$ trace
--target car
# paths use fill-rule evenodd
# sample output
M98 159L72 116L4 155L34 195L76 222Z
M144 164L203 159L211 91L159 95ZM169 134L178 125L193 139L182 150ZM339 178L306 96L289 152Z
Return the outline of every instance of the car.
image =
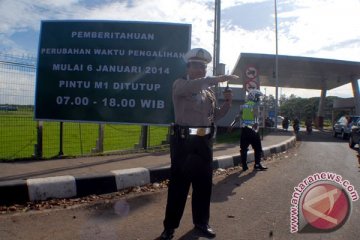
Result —
M281 125L284 118L285 117L279 116L277 116L277 124L280 125ZM274 117L270 119L273 120L271 121L275 122L275 118Z
M336 121L333 127L333 136L336 137L338 136L336 135L340 135L342 139L346 139L350 136L351 130L351 126L355 123L357 123L360 118L360 116L351 115L347 115L339 118L338 121ZM349 121L348 119L350 119L350 123Z
M349 147L352 148L358 143L360 148L360 118L358 121L351 126L351 131L349 137Z

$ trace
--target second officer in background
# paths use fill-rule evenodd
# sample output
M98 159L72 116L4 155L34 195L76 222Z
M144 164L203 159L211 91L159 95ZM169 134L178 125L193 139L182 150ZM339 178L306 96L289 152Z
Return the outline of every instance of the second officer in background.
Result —
M259 171L267 170L267 167L263 166L260 162L263 154L262 146L259 131L258 133L259 127L258 116L259 114L258 103L259 105L260 97L264 95L258 90L254 89L249 91L247 98L248 98L247 102L241 106L240 110L240 114L237 115L233 121L230 126L230 130L239 122L241 127L240 146L240 151L242 167L244 171L248 170L247 157L248 149L251 144L254 151L254 158L255 163L254 166L254 170L261 170Z
M182 217L190 187L192 184L192 220L197 231L199 231L207 237L211 238L215 237L215 233L209 225L210 209L210 201L212 189L212 174L213 152L212 147L213 143L214 123L228 112L232 102L232 92L224 92L225 103L220 107L216 107L215 93L209 88L221 82L232 81L238 78L237 76L229 75L206 77L206 71L207 65L211 60L211 56L209 52L201 48L196 48L189 51L184 57L187 66L186 75L181 78L176 80L173 85L173 100L175 115L175 123L172 127L170 140L171 160L171 172L168 190L168 196L164 223L164 230L160 238L163 239L173 239L174 231L179 225Z

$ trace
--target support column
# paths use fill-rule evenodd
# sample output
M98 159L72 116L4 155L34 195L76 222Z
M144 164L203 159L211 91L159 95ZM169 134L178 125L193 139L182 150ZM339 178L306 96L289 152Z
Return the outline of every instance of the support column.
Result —
M352 85L354 98L355 110L355 115L360 115L360 94L358 80L356 79L352 79L351 81Z
M319 103L318 112L315 123L317 128L321 129L321 130L323 129L324 111L324 107L326 98L326 94L327 90L326 89L322 89L321 91L321 95Z

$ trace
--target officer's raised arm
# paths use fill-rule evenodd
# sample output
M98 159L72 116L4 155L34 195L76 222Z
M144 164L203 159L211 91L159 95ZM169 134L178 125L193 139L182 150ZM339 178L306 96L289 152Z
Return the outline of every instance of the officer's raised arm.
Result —
M201 49L197 48L193 49L184 55L184 60L187 64L187 75L175 81L173 87L173 94L182 96L187 95L198 92L201 90L206 89L219 83L224 82L235 82L239 77L235 75L206 76L206 71L207 65L212 59L210 53Z

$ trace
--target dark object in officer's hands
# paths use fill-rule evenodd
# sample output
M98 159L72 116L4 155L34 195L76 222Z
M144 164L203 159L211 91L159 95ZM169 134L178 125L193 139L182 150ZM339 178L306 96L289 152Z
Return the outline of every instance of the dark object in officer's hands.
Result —
M231 93L232 91L233 90L229 87L229 83L227 81L227 85L223 91L223 93ZM229 101L229 99L226 99L226 101Z
M229 84L227 81L227 86L225 88L223 92L232 92L232 90L229 86Z

